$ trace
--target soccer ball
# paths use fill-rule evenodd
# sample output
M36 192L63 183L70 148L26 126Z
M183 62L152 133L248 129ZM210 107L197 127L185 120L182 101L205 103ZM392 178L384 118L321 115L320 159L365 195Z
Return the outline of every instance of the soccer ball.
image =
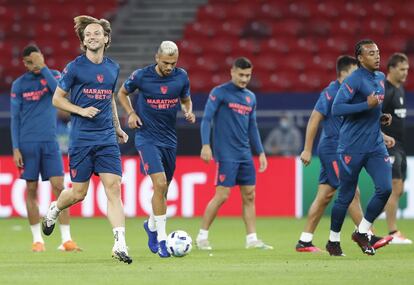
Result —
M169 253L173 256L178 257L182 257L186 255L191 251L192 247L192 239L185 231L179 230L178 230L171 232L168 236L166 242L167 249Z

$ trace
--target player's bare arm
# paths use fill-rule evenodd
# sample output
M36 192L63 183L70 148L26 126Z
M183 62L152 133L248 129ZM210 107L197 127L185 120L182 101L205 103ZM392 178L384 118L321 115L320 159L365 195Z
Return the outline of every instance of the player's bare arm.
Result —
M112 96L112 110L113 124L117 135L118 141L120 144L123 144L127 142L129 137L128 136L122 129L120 126L120 124L117 109L115 98L115 96Z
M309 119L306 130L306 134L304 148L300 156L302 163L306 166L310 164L311 162L312 154L312 150L314 142L320 123L324 120L324 116L319 112L315 110L313 110Z
M67 97L69 93L65 91L59 87L57 87L53 96L52 104L57 108L71 113L77 114L83 117L92 118L93 118L98 114L100 110L94 107L90 107L84 108L81 107L71 103L67 98Z
M192 111L192 102L190 97L185 97L187 98L181 98L180 101L182 110L184 114L185 119L189 122L191 123L195 123L196 119L195 115Z
M118 92L118 98L121 105L127 114L128 116L128 127L132 129L139 128L143 125L141 120L139 116L136 113L132 106L131 100L130 100L128 91L127 91L123 85L122 85L119 91Z

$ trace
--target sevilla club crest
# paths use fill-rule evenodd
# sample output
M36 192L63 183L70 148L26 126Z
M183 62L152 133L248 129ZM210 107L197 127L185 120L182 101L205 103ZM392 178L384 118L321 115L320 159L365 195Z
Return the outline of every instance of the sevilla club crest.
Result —
M161 93L165 95L168 91L168 86L160 86L160 89Z
M75 169L71 169L71 172L72 178L75 178L77 174L77 170Z
M345 163L348 164L349 164L352 158L351 156L347 155L345 155L344 158Z
M47 81L45 79L41 79L40 82L43 86L46 86L47 85Z
M220 174L219 177L220 182L224 182L224 181L226 177L226 175L222 174Z
M104 79L104 75L102 74L97 74L97 78L96 76L98 82L101 83L103 83Z
M251 100L252 99L248 96L245 97L247 103L250 104Z

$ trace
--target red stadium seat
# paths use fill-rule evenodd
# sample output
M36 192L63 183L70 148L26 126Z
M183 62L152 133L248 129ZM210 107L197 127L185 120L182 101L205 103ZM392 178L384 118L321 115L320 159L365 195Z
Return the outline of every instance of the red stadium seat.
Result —
M304 25L302 21L298 19L287 19L289 20L285 20L278 22L273 23L272 28L272 35L275 36L282 36L280 35L287 36L298 36L304 33Z
M258 71L263 72L273 72L278 70L279 60L279 59L275 54L271 53L261 53L260 55L252 59L252 62L254 66L254 72Z

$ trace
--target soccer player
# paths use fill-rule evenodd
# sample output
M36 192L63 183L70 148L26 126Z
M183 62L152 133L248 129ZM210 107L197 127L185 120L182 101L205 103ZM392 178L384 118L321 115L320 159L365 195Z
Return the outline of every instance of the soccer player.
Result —
M114 258L129 264L133 261L128 255L125 239L125 219L121 197L121 178L122 172L119 146L117 140L121 143L127 142L128 137L120 127L117 113L114 92L119 72L119 64L104 56L105 50L109 47L111 40L111 30L110 23L104 19L99 20L89 16L79 16L74 18L76 32L80 40L81 49L85 52L67 65L63 72L57 88L53 97L53 104L58 108L71 113L72 130L70 135L69 158L70 174L74 189L62 191L57 201L52 202L46 216L43 221L43 231L45 235L50 235L53 231L56 219L61 211L83 200L86 196L91 176L94 173L98 175L103 183L108 201L108 218L113 228L115 242L112 250Z
M118 94L119 100L128 115L128 122L129 128L136 129L135 144L141 160L141 170L145 175L149 175L153 184L152 209L149 219L144 222L144 228L148 236L148 245L151 252L156 253L163 258L171 257L166 248L166 213L167 207L166 198L169 186L175 170L177 141L175 126L177 111L181 108L187 121L191 123L195 123L195 116L192 111L192 103L190 95L190 85L188 76L185 70L176 67L179 55L178 47L173 41L162 41L155 56L156 63L134 71L120 89ZM138 99L134 109L128 96L136 90L139 90Z
M318 147L318 152L321 163L318 191L316 196L308 212L308 218L304 229L296 246L296 251L301 252L320 252L321 250L313 245L312 241L314 232L322 216L325 209L332 199L339 185L338 172L337 150L339 131L342 122L342 118L337 116L333 116L331 112L332 103L342 83L351 73L357 69L357 61L354 57L343 55L338 58L336 63L337 77L336 81L331 82L328 87L322 91L311 115L307 126L306 133L305 145L300 157L305 167L311 163L313 143L320 124L322 123L323 128ZM356 193L349 207L349 213L355 224L358 225L362 219L363 215L360 203L358 187ZM369 238L375 249L388 244L390 237L384 239L371 234Z
M330 255L339 256L344 255L340 246L340 232L349 205L354 197L360 170L364 167L373 180L375 187L375 192L368 204L364 217L351 237L366 255L375 255L375 250L369 240L368 232L374 221L383 210L391 192L391 164L385 144L392 146L391 143L384 142L380 127L381 123L386 125L391 124L391 114L382 114L381 105L384 98L384 74L378 71L380 64L380 56L378 46L371 40L360 40L355 47L355 56L358 61L359 68L348 77L344 81L335 97L332 107L332 115L337 116L343 116L343 121L340 131L338 145L338 164L340 181L339 192L332 209L331 218L331 230L326 248Z
M406 167L407 169L406 154L404 149L405 137L405 120L407 111L405 105L405 94L403 86L408 74L409 64L407 56L401 53L394 53L389 59L387 66L388 73L385 83L385 96L383 104L383 112L392 114L392 125L382 127L382 131L395 139L396 143L394 147L388 150L391 159L392 167L392 192L388 201L385 207L386 217L388 226L389 234L393 236L392 244L412 244L411 240L407 238L398 230L396 222L396 217L399 199L404 191L404 181L406 177Z
M231 187L239 184L242 197L243 215L247 233L246 240L246 248L274 249L258 239L256 232L255 199L256 171L253 162L250 144L251 142L259 156L259 172L264 172L267 167L267 160L264 152L256 122L256 99L255 94L246 88L251 78L253 65L245 56L235 59L231 69L231 81L215 87L211 92L208 99L201 124L201 138L202 142L201 159L207 163L212 159L212 151L210 145L210 134L213 121L214 129L213 141L214 153L214 158L217 163L216 192L208 204L203 217L201 227L196 240L197 247L202 250L212 250L208 237L208 231L217 214L219 209L229 196Z
M26 180L27 189L26 206L30 225L33 237L32 252L40 252L45 250L44 241L41 234L39 210L37 199L37 192L39 175L40 173L43 181L50 180L54 196L59 196L63 188L63 171L62 158L57 141L56 134L57 114L56 110L52 105L52 97L57 85L57 79L61 77L58 71L49 69L45 63L43 55L37 46L29 45L23 49L23 63L28 71L13 82L11 93L11 131L13 150L13 158L16 165L20 170L22 179ZM65 251L80 250L71 237L69 221L69 213L66 209L59 218L62 242L58 249Z

